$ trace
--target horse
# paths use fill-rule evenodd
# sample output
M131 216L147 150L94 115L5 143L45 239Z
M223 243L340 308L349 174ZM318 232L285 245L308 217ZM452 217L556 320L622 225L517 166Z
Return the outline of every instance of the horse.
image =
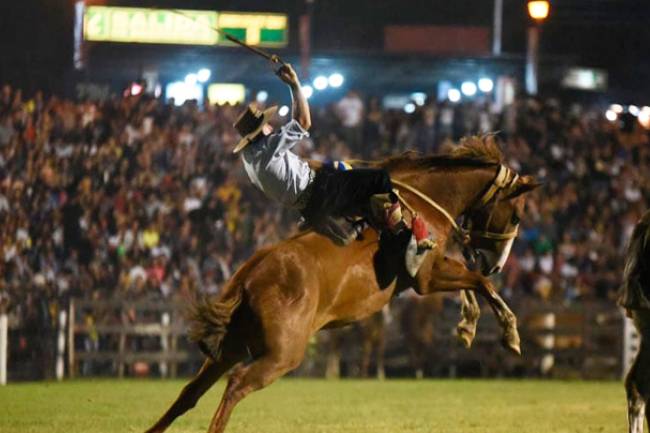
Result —
M627 398L629 433L643 433L645 417L650 429L650 410L647 406L650 396L650 250L650 210L643 215L634 230L627 251L623 282L619 295L619 304L625 309L628 316L632 319L640 337L640 345L639 350L625 378L625 387Z
M465 291L468 295L462 309L463 319L458 328L466 344L470 344L475 334L479 311L474 292L478 293L488 301L502 326L504 346L516 353L520 353L516 318L485 274L499 271L508 254L524 211L526 193L539 186L533 177L518 175L503 163L503 155L492 136L467 138L449 154L423 156L409 153L370 163L387 170L404 201L427 222L440 247L461 233L455 220L464 216L468 235L466 242L476 258L476 269L470 269L461 261L447 257L442 247L430 251L414 277L407 272L403 263L403 251L393 251L373 228L364 231L361 238L343 247L312 231L302 232L273 246L260 249L238 269L215 300L196 301L189 335L208 356L197 375L184 387L176 401L147 432L162 433L178 417L193 407L201 396L226 372L231 372L220 403L210 423L209 433L223 433L235 406L249 394L267 386L300 364L311 336L321 329L337 327L362 319L380 310L397 294L412 286L421 296L443 291Z

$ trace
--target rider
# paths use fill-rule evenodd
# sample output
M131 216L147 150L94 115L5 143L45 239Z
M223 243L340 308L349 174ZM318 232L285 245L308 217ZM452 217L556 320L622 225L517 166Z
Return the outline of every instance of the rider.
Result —
M291 65L284 65L276 72L280 79L289 85L292 97L292 119L276 133L268 122L277 111L276 105L261 112L251 105L240 116L233 126L243 137L234 149L234 153L241 153L244 167L252 183L271 198L286 206L299 210L309 224L316 228L330 217L352 218L361 216L371 218L380 229L386 228L395 234L406 227L397 196L394 192L388 171L382 169L360 168L346 171L325 165L316 170L312 169L307 161L301 159L290 150L300 141L308 137L311 124L310 110L297 75ZM431 249L434 244L428 237L428 232L423 221L417 215L412 222L413 234L419 250Z

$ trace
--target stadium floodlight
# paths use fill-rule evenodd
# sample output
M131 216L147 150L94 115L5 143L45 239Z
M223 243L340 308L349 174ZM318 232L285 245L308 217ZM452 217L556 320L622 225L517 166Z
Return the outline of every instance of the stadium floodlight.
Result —
M447 96L449 100L450 101L455 103L460 101L461 97L461 93L458 89L454 88L452 88L448 90Z
M467 81L462 83L461 88L462 93L467 96L470 97L474 96L477 92L477 87L475 83L470 81Z
M641 110L638 116L638 120L641 125L646 129L650 129L650 107L646 106L644 106Z
M629 113L636 117L638 116L640 112L639 107L634 105L630 105L628 108Z
M484 77L485 78L480 78L478 81L478 87L481 92L487 93L491 92L494 88L494 83L492 79Z
M423 106L426 102L427 97L426 93L422 92L415 92L411 94L411 98L416 105L419 106Z
M529 16L535 20L541 22L547 18L549 14L550 6L549 1L543 0L532 0L527 3Z
M311 97L313 94L313 87L309 85L303 85L302 88L302 92L307 99L311 98Z
M178 82L169 83L166 88L166 98L168 99L173 98L177 106L183 105L184 102L194 99L201 103L203 96L203 87L197 84L191 85L179 80Z
M344 82L344 78L342 74L338 73L334 73L329 76L328 81L330 86L334 88L338 88L341 87Z
M196 84L198 80L198 78L197 74L193 73L189 73L191 74L186 75L185 79L185 83L191 86L192 86Z
M285 105L284 105L279 108L278 113L281 117L285 117L289 112L289 107Z
M260 103L264 103L268 100L268 96L269 96L268 92L264 90L262 90L258 92L256 96L256 101Z
M622 113L623 111L624 110L622 105L618 104L611 104L609 108L610 110L618 114Z
M610 122L613 122L617 120L618 116L616 112L610 109L606 111L605 116Z
M416 110L416 106L415 104L410 102L411 103L407 103L404 107L404 111L408 114L411 114L415 112Z
M325 90L328 86L329 85L328 78L322 75L321 75L319 76L318 76L314 79L313 84L314 88L320 91Z
M208 82L211 76L211 72L208 68L203 68L198 71L197 76L199 82L204 83Z

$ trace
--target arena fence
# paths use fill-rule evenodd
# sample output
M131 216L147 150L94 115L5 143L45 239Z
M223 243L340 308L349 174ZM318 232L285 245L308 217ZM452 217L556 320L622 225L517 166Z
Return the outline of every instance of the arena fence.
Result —
M115 300L98 302L82 300L72 300L70 304L68 314L71 319L67 338L68 352L68 375L73 377L80 373L84 375L90 375L106 373L123 377L127 374L132 375L148 375L154 367L160 377L177 377L179 364L193 361L200 362L200 353L192 346L185 344L181 347L179 341L185 342L185 326L182 309L178 305L168 302L127 301Z
M477 335L471 350L467 350L458 343L455 336L455 327L459 319L459 307L453 303L446 304L442 312L433 312L436 318L432 325L433 337L423 342L421 337L409 336L399 324L404 322L401 313L409 310L397 299L391 306L392 323L387 326L383 363L372 361L379 365L383 364L387 375L414 376L479 376L483 377L512 376L600 379L605 378L619 378L625 370L624 360L633 349L625 345L623 315L619 309L608 303L583 303L578 306L565 307L549 305L541 302L528 302L513 306L519 318L519 330L521 335L523 356L517 357L506 352L500 345L501 331L491 311L485 308L479 322ZM332 355L335 359L334 377L339 372L354 375L363 356L357 331L337 331L329 331L342 341L327 346L326 350L333 352L332 347L342 347L341 351ZM414 346L419 353L415 355L409 351L409 345ZM324 360L323 365L332 364ZM416 365L418 357L421 365Z
M0 386L7 384L7 366L8 344L8 317L4 310L0 306Z
M453 302L447 302L442 311L430 311L435 321L428 323L430 339L421 342L401 325L404 321L402 315L408 314L407 299L398 298L391 305L390 315L385 315L379 325L386 339L381 361L375 354L370 362L370 371L395 376L511 376L601 378L619 378L625 373L638 346L638 336L621 311L609 303L583 302L578 305L567 307L527 301L513 306L519 318L523 357L512 356L500 347L501 332L491 311L484 309L472 350L467 350L459 345L454 334L459 317L459 306ZM128 300L92 301L75 299L70 301L69 306L58 313L56 330L39 341L49 341L53 355L32 364L51 372L40 377L111 376L146 376L173 377L193 374L204 358L195 346L187 341L182 305L165 301L132 301ZM358 376L362 359L362 333L358 324L339 330L321 332L308 351L305 363L295 374L324 376L329 364L336 364L335 372L348 376ZM26 375L12 374L12 366L23 364L12 358L11 348L16 346L11 318L0 312L0 385L9 380L29 379ZM425 365L414 366L411 348L416 344ZM323 340L339 339L334 346L322 345Z

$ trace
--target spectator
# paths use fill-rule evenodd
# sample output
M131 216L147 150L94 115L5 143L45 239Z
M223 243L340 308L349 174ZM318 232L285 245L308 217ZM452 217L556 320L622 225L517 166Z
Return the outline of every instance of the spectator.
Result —
M342 127L342 135L349 148L354 152L366 157L369 153L371 149L362 142L363 134L364 104L357 92L350 90L345 97L336 104L336 111Z

